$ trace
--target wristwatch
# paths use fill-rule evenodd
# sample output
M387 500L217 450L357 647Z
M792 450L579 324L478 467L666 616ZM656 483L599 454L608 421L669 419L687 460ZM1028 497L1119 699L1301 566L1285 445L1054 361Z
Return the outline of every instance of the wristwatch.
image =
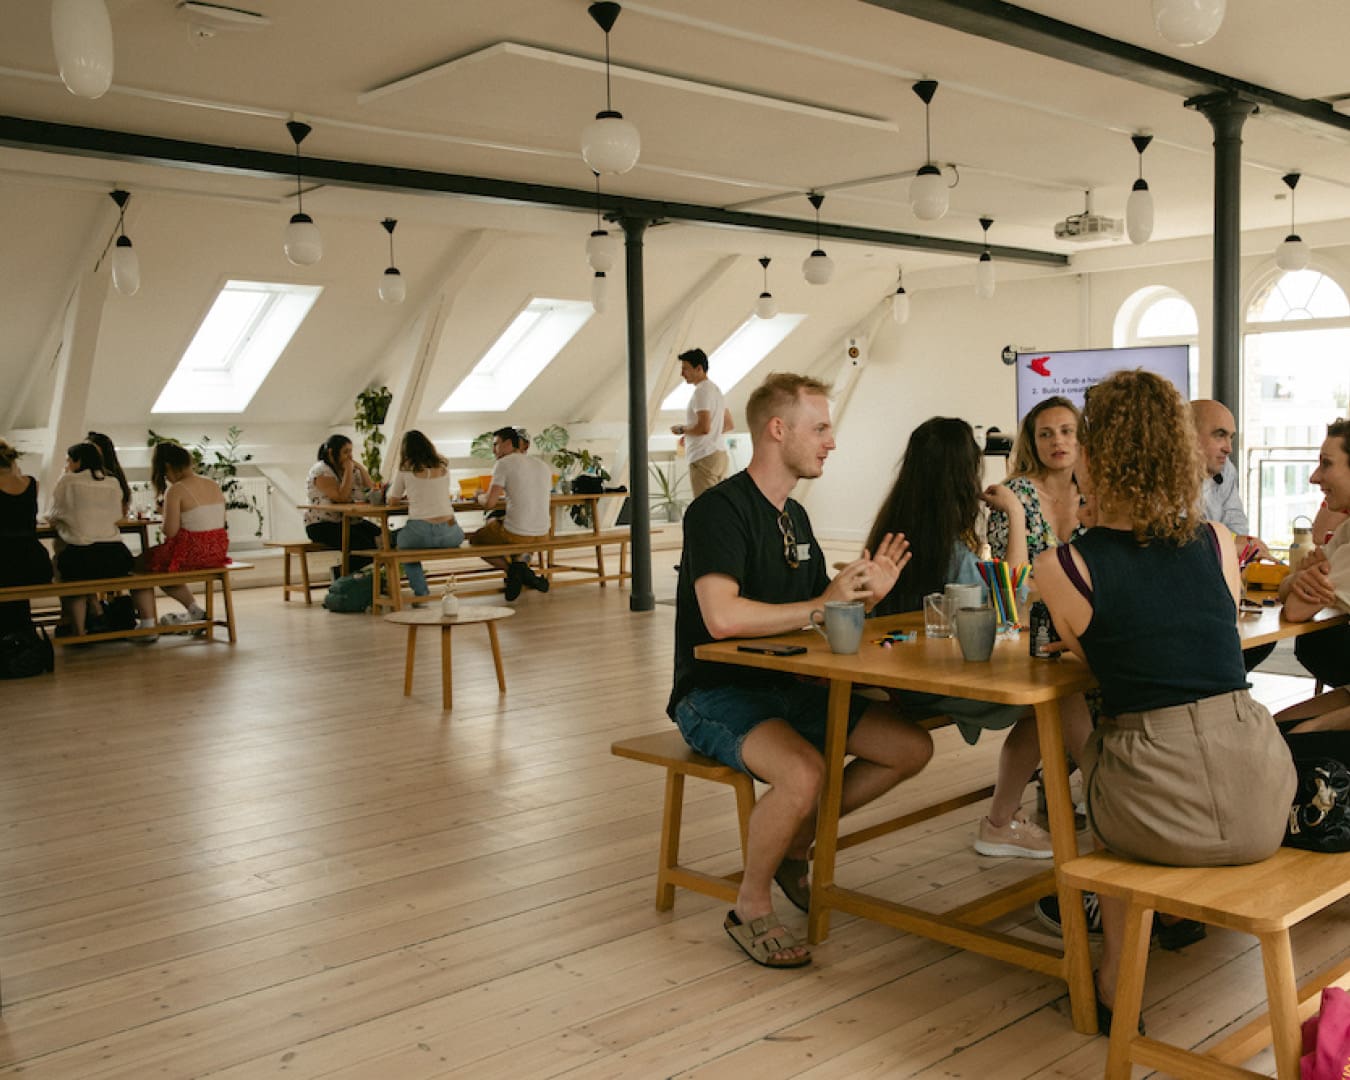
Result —
M685 425L677 425L676 434L683 436L685 433Z

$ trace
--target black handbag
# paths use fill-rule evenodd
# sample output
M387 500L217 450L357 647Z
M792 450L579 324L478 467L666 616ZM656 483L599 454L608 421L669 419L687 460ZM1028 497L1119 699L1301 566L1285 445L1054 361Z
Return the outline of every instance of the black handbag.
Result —
M1295 757L1294 762L1299 779L1288 821L1284 846L1323 852L1350 852L1350 771L1342 761L1332 757Z
M0 636L0 679L10 679L32 677L54 670L54 650L44 628L31 627L25 631L13 631Z

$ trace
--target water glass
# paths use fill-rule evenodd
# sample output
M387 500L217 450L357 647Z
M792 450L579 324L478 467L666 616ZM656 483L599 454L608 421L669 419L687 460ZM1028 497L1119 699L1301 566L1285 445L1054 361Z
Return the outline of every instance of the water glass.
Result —
M955 609L955 600L943 593L933 593L926 596L924 601L925 635L931 638L949 638L953 636L953 616Z

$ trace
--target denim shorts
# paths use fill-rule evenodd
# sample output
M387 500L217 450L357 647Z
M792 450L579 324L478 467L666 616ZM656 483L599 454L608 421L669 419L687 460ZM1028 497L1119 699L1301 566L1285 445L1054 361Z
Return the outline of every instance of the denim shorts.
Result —
M820 684L793 681L774 686L749 686L727 685L691 690L675 707L675 720L686 742L697 752L743 772L750 772L741 758L742 743L752 730L767 720L782 719L817 750L824 752L827 721L828 687ZM853 731L870 701L855 694L850 700L848 730Z

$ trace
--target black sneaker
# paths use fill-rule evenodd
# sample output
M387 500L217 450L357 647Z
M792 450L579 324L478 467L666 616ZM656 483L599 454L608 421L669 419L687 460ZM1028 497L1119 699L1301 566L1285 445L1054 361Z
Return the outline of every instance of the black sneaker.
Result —
M542 593L548 593L550 586L550 581L548 577L537 573L530 572L529 583L532 588Z
M1047 929L1058 935L1063 936L1060 915L1059 899L1056 894L1039 899L1033 907L1037 918ZM1099 901L1096 892L1084 892L1082 896L1087 925L1088 937L1099 940L1102 935L1102 925Z
M1193 920L1182 918L1170 923L1164 921L1160 915L1155 914L1153 924L1153 933L1161 947L1170 951L1177 951L1206 938L1206 928L1203 923Z
M512 561L508 566L505 575L504 596L508 602L517 600L522 590L524 582L524 574L529 572L523 563Z

